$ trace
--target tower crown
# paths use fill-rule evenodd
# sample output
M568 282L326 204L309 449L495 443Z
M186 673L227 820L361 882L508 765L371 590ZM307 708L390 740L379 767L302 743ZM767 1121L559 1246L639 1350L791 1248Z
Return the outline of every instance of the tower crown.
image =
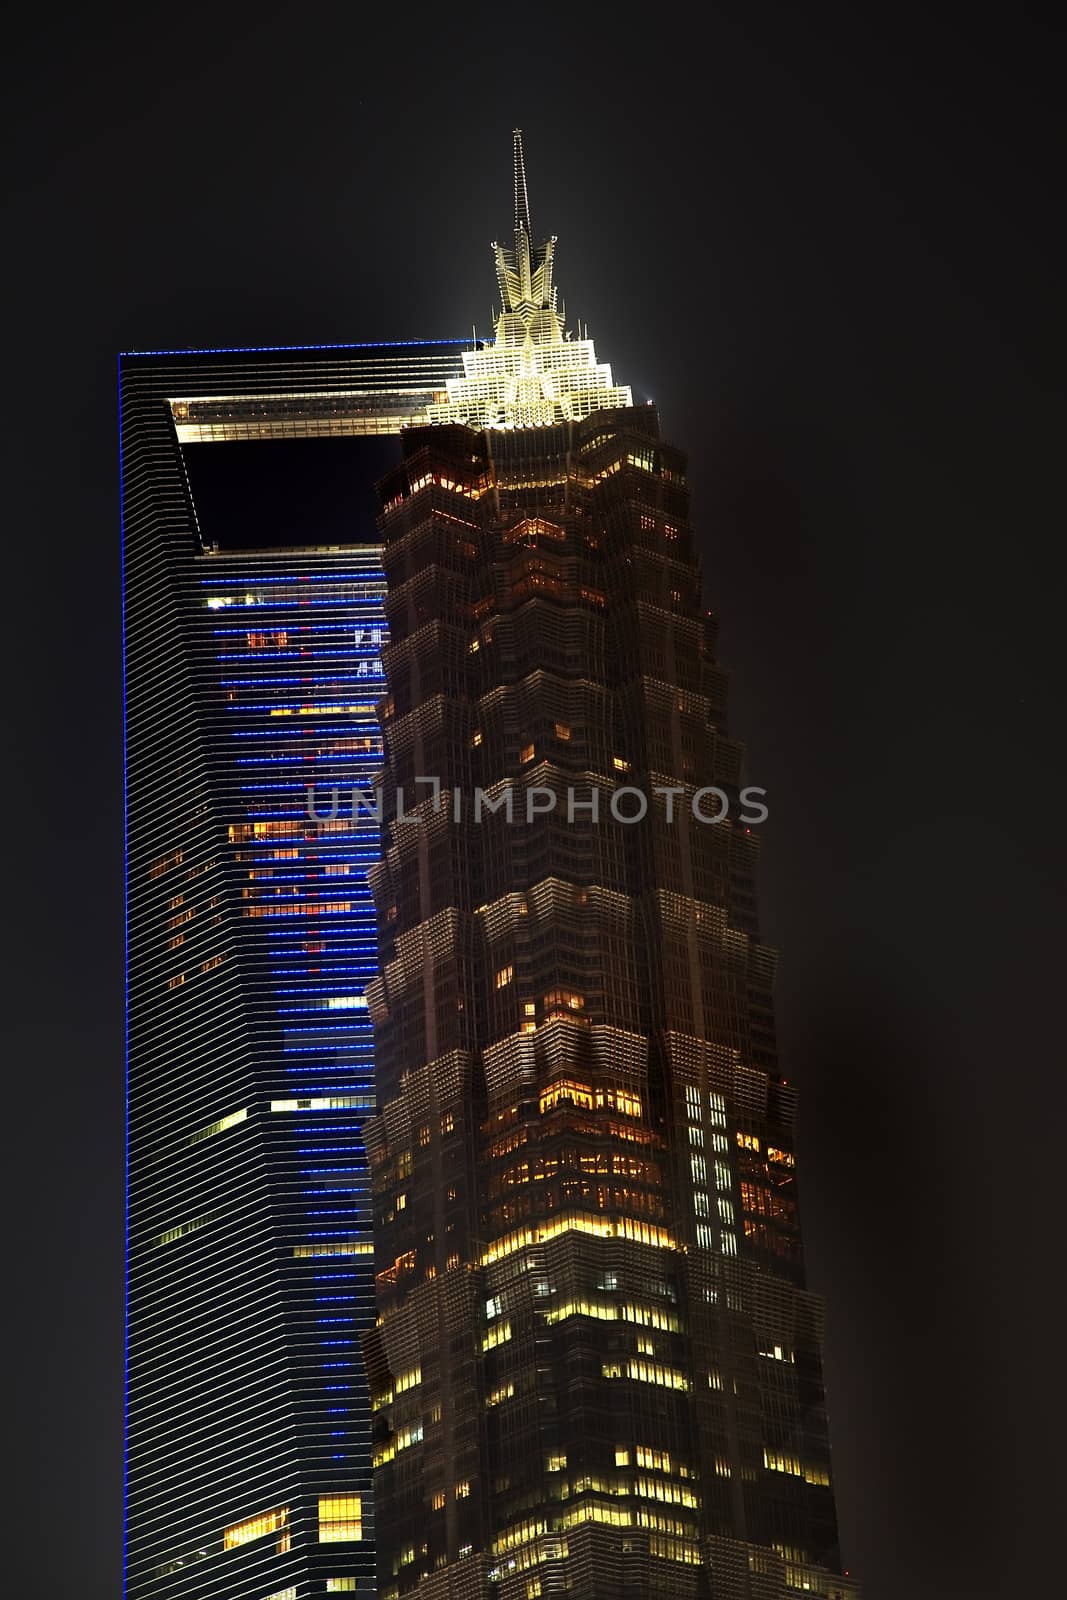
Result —
M512 250L494 241L493 248L502 309L495 323L497 343L524 344L528 335L535 344L565 338L561 316L557 309L557 294L553 279L554 236L536 245L532 239L522 134L521 128L513 131L514 186L515 200L514 245Z
M532 238L522 130L513 132L514 245L492 244L502 307L494 319L494 343L463 353L464 378L448 381L446 401L428 407L427 419L434 422L461 422L476 427L543 426L554 422L580 418L600 409L632 405L631 389L613 383L610 365L598 362L591 339L572 339L566 331L554 281L555 235L535 244Z

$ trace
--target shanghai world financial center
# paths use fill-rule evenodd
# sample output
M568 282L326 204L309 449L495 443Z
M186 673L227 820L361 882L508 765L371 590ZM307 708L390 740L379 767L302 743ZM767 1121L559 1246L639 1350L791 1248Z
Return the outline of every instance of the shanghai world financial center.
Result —
M781 1600L800 1593L854 1600L859 1589L839 1570L817 1300L805 1287L797 1207L793 1088L779 1072L773 1017L774 952L761 942L755 905L759 821L742 807L742 748L726 727L726 688L690 528L685 458L583 337L566 330L555 284L555 242L531 228L521 135L515 134L513 233L494 250L500 304L491 338L355 346L133 353L121 358L127 817L128 1047L127 1592L131 1600L304 1600L335 1593L430 1600Z

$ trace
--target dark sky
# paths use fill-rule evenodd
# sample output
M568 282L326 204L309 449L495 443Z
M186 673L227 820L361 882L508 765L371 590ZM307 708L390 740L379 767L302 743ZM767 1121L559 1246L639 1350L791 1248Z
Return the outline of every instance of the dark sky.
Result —
M121 1503L122 1111L121 710L114 367L118 348L395 339L487 332L494 289L488 242L509 227L510 128L525 126L534 227L559 234L558 281L621 379L659 403L666 433L690 452L709 603L721 611L736 730L749 742L751 779L771 791L764 885L768 936L784 950L779 1005L789 1074L802 1085L802 1187L811 1280L828 1301L828 1373L844 1552L871 1600L972 1600L1058 1592L1062 1431L1055 1417L1065 1338L1047 1287L1059 1267L1062 821L1059 758L1063 415L1062 282L1052 255L1062 209L1062 42L1020 6L995 10L798 6L529 8L381 7L257 5L28 9L6 40L11 184L5 308L6 784L6 1241L9 1328L24 1348L6 1371L19 1438L4 1571L26 1562L12 1594L110 1600L118 1591Z

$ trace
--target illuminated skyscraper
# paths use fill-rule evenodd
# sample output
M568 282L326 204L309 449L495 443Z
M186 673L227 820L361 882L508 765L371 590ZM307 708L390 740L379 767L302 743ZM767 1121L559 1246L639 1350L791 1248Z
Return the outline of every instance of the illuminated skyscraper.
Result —
M309 819L305 786L366 784L380 760L384 578L374 525L374 481L396 452L400 424L422 414L461 368L456 344L133 355L121 359L127 770L129 1254L127 1594L134 1600L298 1600L331 1592L374 1592L368 1400L359 1340L373 1314L371 1217L362 1123L374 1103L372 1036L363 989L376 967L376 931L365 871L378 854L378 831L370 817Z
M382 863L370 872L378 909L381 975L366 989L376 1033L378 1114L366 1128L374 1185L378 1321L366 1344L372 1403L381 1600L523 1600L567 1594L573 1600L782 1600L798 1591L843 1600L857 1591L838 1569L817 1300L805 1289L796 1201L795 1093L778 1071L773 1014L774 953L761 942L755 910L758 828L741 798L742 748L726 729L726 675L715 659L715 619L703 610L682 453L661 439L655 409L633 405L585 340L566 338L553 287L553 243L533 243L520 139L516 135L514 248L495 247L502 306L493 344L464 354L464 373L404 436L404 460L383 480L381 521L389 630L383 715L391 816Z

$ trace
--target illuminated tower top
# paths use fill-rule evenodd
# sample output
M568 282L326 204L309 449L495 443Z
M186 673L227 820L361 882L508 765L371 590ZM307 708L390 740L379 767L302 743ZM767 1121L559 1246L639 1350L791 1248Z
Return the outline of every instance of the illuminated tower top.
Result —
M463 354L464 377L447 382L448 400L428 407L427 416L431 422L461 422L477 428L536 426L582 418L599 409L631 406L630 387L614 384L609 363L598 363L591 339L572 339L565 329L554 280L555 235L537 244L532 238L521 129L513 133L514 171L514 247L492 244L502 307L494 322L495 342Z

